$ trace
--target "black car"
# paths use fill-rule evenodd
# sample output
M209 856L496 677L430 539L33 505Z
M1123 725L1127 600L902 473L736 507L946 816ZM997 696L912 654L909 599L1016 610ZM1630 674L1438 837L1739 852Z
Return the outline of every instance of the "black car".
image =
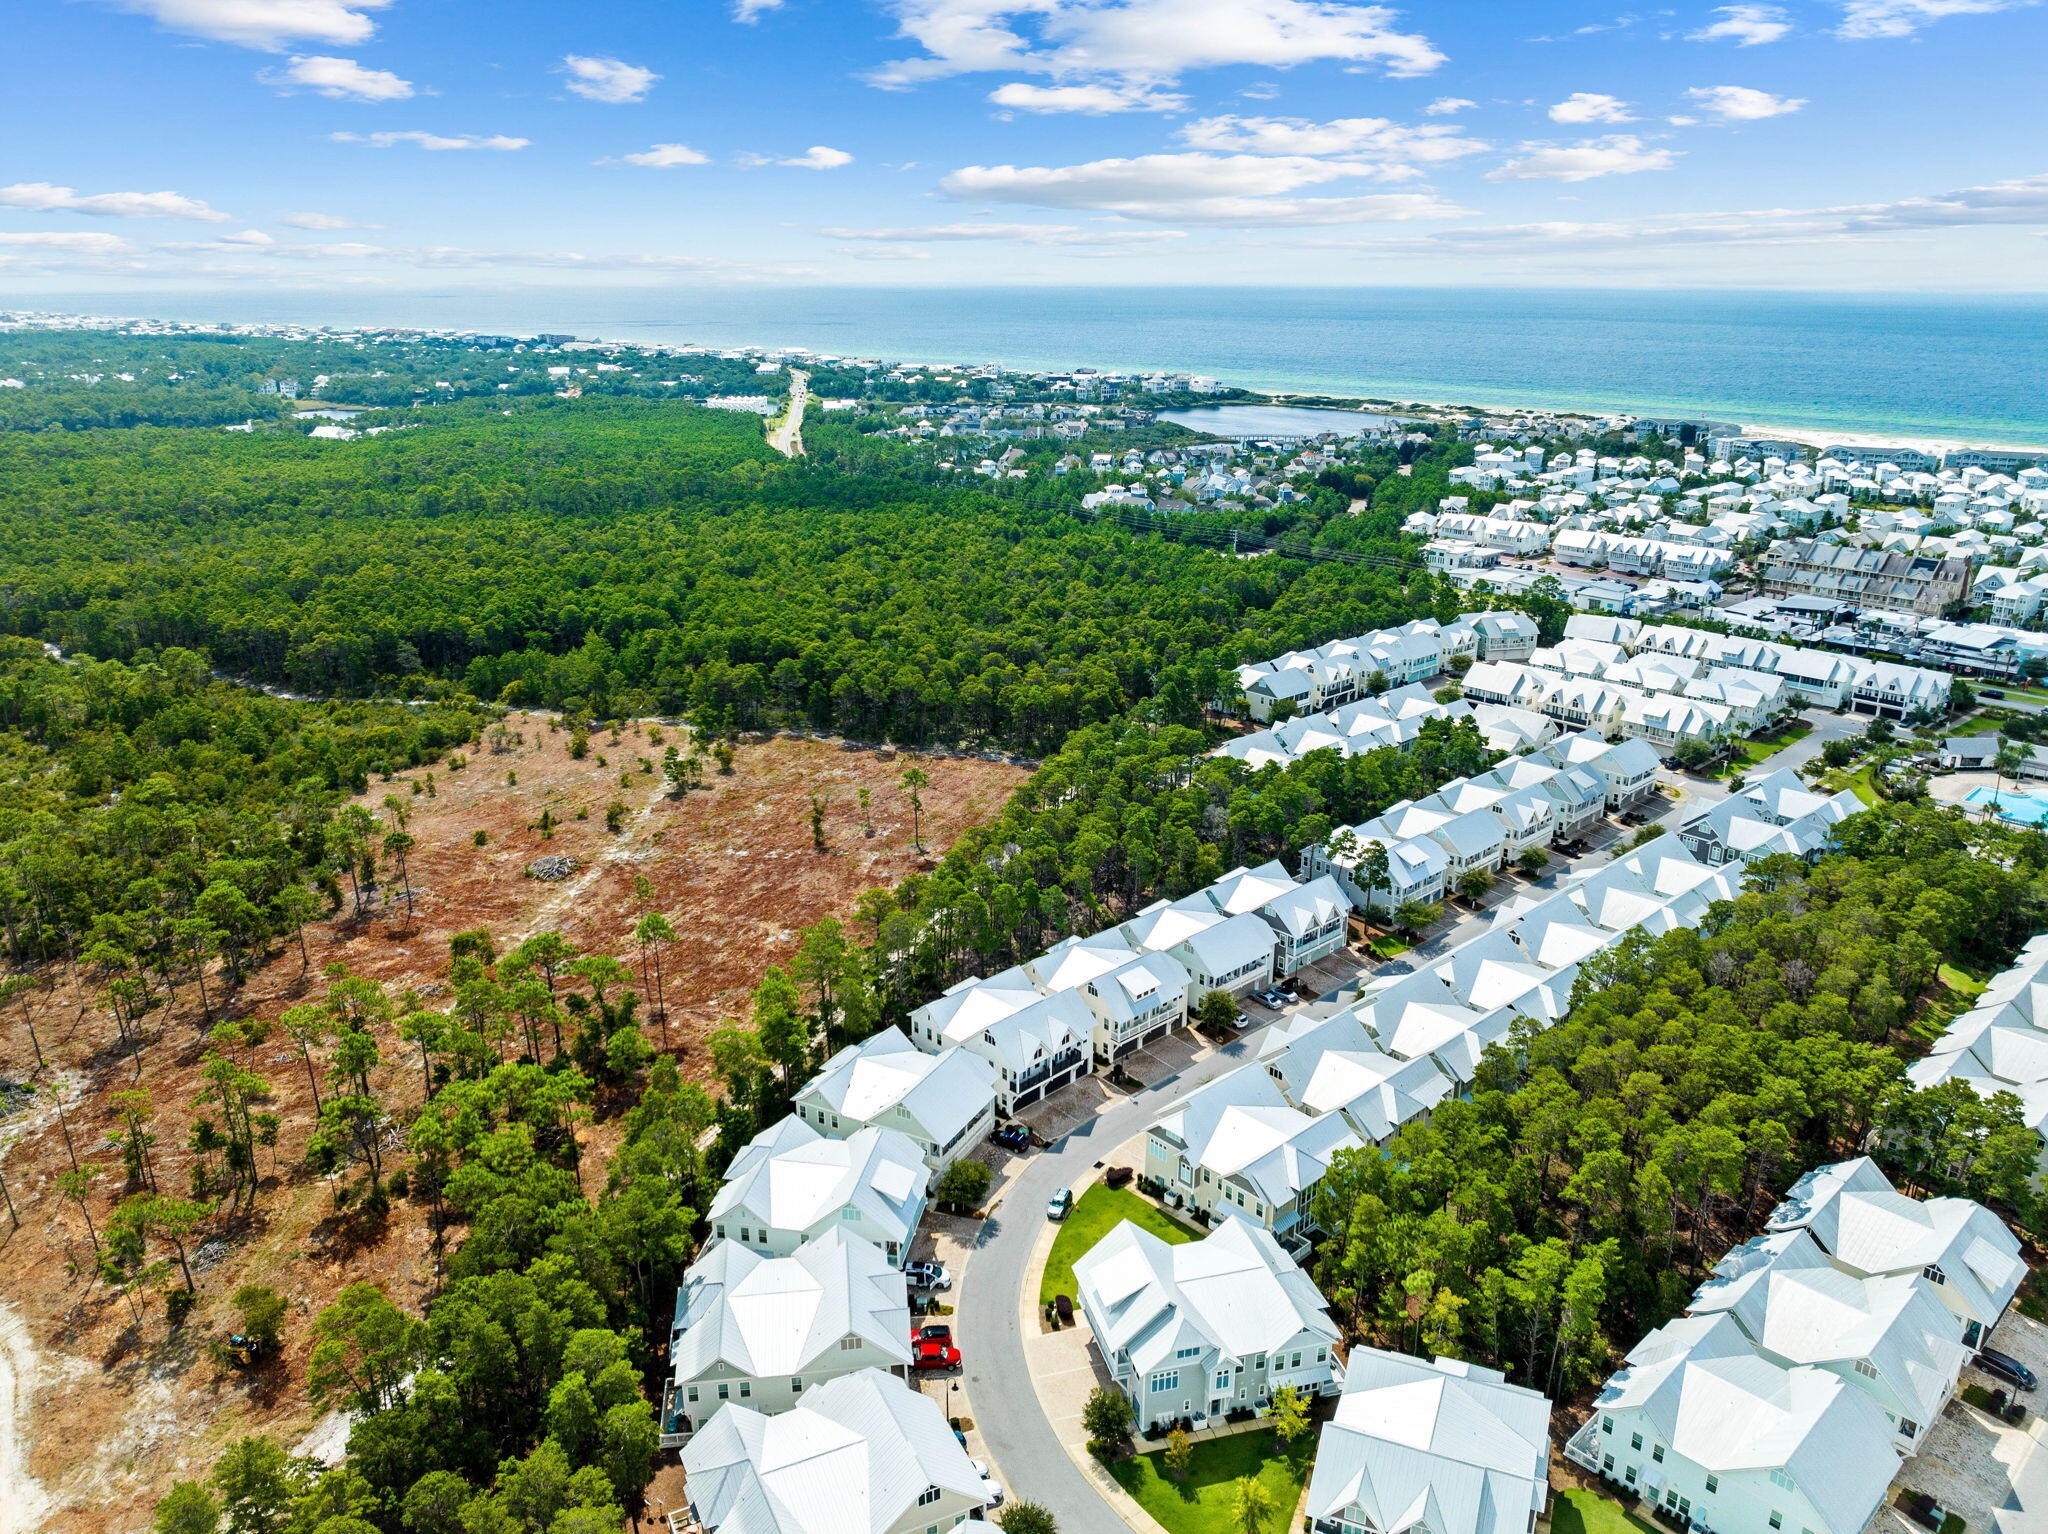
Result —
M1987 1348L1979 1351L1974 1361L1976 1367L2018 1389L2031 1391L2039 1384L2035 1373L2023 1363L2000 1351Z
M1009 1125L998 1128L991 1133L990 1141L1010 1150L1020 1152L1028 1148L1030 1141L1029 1130L1020 1125Z
M2007 697L2005 691L1988 688L1983 688L1978 691L1978 697L1988 699L2003 700Z

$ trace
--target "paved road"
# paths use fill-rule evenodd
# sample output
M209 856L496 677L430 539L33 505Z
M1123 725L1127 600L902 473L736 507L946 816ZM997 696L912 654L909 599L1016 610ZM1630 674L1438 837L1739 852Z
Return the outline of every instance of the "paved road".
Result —
M966 1291L955 1323L966 1363L965 1374L977 1427L1011 1495L1046 1505L1064 1534L1130 1534L1129 1528L1070 1459L1050 1425L1031 1380L1018 1319L1019 1295L1036 1242L1046 1225L1045 1204L1058 1188L1071 1185L1096 1161L1104 1159L1181 1095L1253 1059L1263 1030L1253 1030L1078 1127L1027 1161L982 1229L963 1284Z
M790 385L787 408L783 422L769 433L768 439L770 446L785 456L792 458L803 455L805 451L801 434L808 398L808 373L792 368L790 372Z

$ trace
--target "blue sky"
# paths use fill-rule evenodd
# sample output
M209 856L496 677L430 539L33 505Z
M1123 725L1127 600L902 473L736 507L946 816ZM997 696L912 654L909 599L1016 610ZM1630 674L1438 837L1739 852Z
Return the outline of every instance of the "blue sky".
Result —
M160 286L674 285L679 273L708 282L1453 284L2020 291L2048 289L2048 108L2031 75L2048 39L2048 10L2028 0L1812 0L1634 9L1574 0L1424 0L1386 7L1343 0L602 0L14 0L0 138L0 295Z

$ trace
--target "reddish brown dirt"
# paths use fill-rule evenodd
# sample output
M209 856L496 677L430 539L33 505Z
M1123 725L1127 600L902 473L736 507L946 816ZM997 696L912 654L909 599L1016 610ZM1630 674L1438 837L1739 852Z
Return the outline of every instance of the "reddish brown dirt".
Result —
M510 749L472 746L465 767L422 770L374 786L361 802L375 811L393 794L408 812L413 915L394 888L381 910L314 923L306 932L310 971L293 943L252 976L233 1003L236 1015L269 1018L324 987L319 967L336 960L398 992L439 982L452 933L482 926L503 950L533 930L558 929L576 946L638 962L630 929L645 909L665 912L680 935L664 958L670 1037L694 1073L707 1029L746 1012L748 994L767 965L790 957L800 929L830 915L845 918L864 889L895 884L997 810L1029 770L1009 763L845 749L840 743L783 737L741 745L730 777L707 761L706 786L676 800L665 795L657 764L678 731L648 725L591 737L586 758L571 760L568 735L537 716L512 716ZM23 1416L31 1472L56 1505L41 1526L58 1534L146 1529L154 1500L173 1479L202 1474L225 1441L258 1430L295 1444L321 1414L304 1399L311 1320L345 1283L368 1278L414 1309L429 1296L437 1270L423 1209L404 1200L377 1226L334 1208L332 1184L299 1168L313 1107L304 1067L287 1039L238 1052L271 1082L282 1131L253 1216L203 1249L199 1304L180 1333L167 1334L161 1282L139 1293L140 1313L91 1277L91 1242L81 1212L57 1187L70 1161L53 1093L0 1126L6 1183L22 1223L0 1234L0 1299L17 1310L42 1358ZM100 1169L88 1207L101 1229L120 1193L111 1093L139 1084L155 1102L159 1185L182 1194L193 1158L185 1151L204 1040L193 986L147 1018L140 1064L115 1048L115 1028L88 976L66 975L32 1007L49 1066L38 1073L19 1007L0 1016L0 1080L58 1085L80 1163ZM233 1327L228 1295L242 1282L269 1283L294 1303L281 1358L249 1376L215 1366L205 1344ZM390 1040L380 1089L401 1108L417 1102L418 1078ZM912 848L904 769L922 768L925 854ZM527 877L528 865L548 853L575 857L578 871L555 884ZM811 794L827 795L824 854L812 848ZM606 807L616 799L627 807L620 834L606 831ZM589 1149L601 1163L613 1136L599 1124ZM857 789L868 789L873 836L864 835ZM549 837L538 828L544 809L558 822Z

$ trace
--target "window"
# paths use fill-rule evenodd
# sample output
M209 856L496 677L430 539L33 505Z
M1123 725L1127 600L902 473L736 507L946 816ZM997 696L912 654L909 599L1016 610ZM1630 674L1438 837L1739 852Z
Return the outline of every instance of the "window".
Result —
M1772 1530L1782 1529L1782 1516L1780 1512L1774 1509L1770 1511L1768 1522Z
M1789 1474L1781 1468L1775 1468L1770 1471L1769 1478L1773 1484L1787 1490L1797 1490L1795 1483Z
M730 1385L721 1383L718 1387L718 1400L725 1401L730 1398Z
M1879 1372L1873 1363L1867 1358L1858 1358L1853 1365L1855 1372L1867 1378L1875 1380L1879 1377Z
M859 1211L851 1207L846 1207L841 1210L841 1220L849 1222L859 1221L860 1216Z
M739 1387L739 1395L742 1400L749 1399L751 1394L751 1387L750 1382L742 1381Z
M1603 1416L1601 1420L1601 1432L1605 1434L1611 1434L1613 1430L1613 1419L1609 1416Z
M1947 1282L1945 1274L1939 1266L1930 1265L1923 1269L1923 1276L1937 1285L1943 1285Z
M802 1389L802 1378L799 1376L790 1378L790 1388L792 1395L797 1395L801 1393Z
M1626 1484L1633 1486L1636 1484L1638 1472L1636 1467L1632 1465L1625 1469L1625 1478Z
M1613 1471L1614 1461L1613 1455L1609 1454L1603 1456L1602 1467L1602 1474L1611 1477Z
M1718 1477L1711 1474L1705 1477L1705 1489L1707 1493L1712 1494L1718 1492Z
M687 1400L691 1403L696 1403L699 1399L699 1388L694 1385L688 1387L687 1394Z
M738 1234L738 1240L742 1243L749 1243L752 1237L750 1228L744 1227L740 1227Z
M1215 1378L1214 1389L1220 1392L1228 1390L1231 1386L1232 1376L1228 1368L1217 1371Z
M850 1334L840 1339L838 1346L841 1351L851 1351L856 1350L861 1346L862 1340L859 1336Z
M1149 1392L1155 1394L1168 1392L1178 1389L1180 1377L1178 1371L1170 1371L1152 1377L1149 1386Z
M937 1502L942 1494L939 1486L929 1486L919 1495L916 1505L921 1507L930 1505Z
M1198 1347L1180 1349L1176 1355L1177 1359L1191 1359L1199 1356L1202 1350Z
M1660 1444L1656 1444L1652 1446L1652 1457L1654 1462L1660 1463L1664 1460L1665 1454L1664 1446Z
M1643 1446L1643 1440L1642 1436L1639 1432L1631 1434L1631 1449L1640 1450Z
M1912 1420L1901 1418L1899 1424L1899 1432L1910 1439L1916 1436L1919 1430L1919 1425Z

